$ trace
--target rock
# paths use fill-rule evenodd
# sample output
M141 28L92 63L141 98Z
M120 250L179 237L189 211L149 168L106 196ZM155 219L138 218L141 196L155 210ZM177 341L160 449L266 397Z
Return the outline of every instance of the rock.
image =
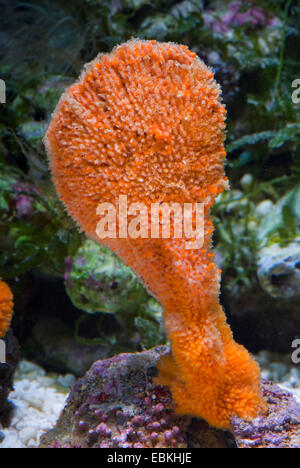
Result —
M71 391L65 408L55 428L42 437L40 448L80 447L85 448L102 448L106 447L125 448L168 448L172 447L181 448L189 446L197 447L204 446L223 448L229 447L228 439L233 443L231 437L225 432L210 428L205 422L188 417L177 416L173 411L170 391L165 387L153 384L153 378L157 373L155 365L158 359L169 351L167 347L161 346L145 352L132 354L124 354L105 360L96 362L84 378L80 380Z
M300 448L300 406L294 399L289 392L283 390L276 385L263 381L263 394L268 404L268 412L266 416L257 418L250 422L243 421L238 418L233 418L233 427L236 443L239 448Z
M95 360L108 357L108 351L107 347L92 345L88 346L77 342L74 337L74 332L66 326L63 322L58 319L45 317L40 320L33 329L31 343L34 343L38 350L37 354L39 363L47 365L56 370L64 372L68 372L77 376L82 376L90 367Z
M291 298L300 296L300 250L299 246L300 236L300 185L298 185L278 201L263 217L258 229L257 236L259 247L257 257L258 277L262 287L271 297Z
M19 437L21 441L24 445L28 444L28 442L34 439L36 434L38 430L38 427L33 425L34 426L28 426L24 428L20 431Z
M187 416L179 416L174 413L171 395L167 388L154 383L153 378L157 373L156 364L160 357L170 351L167 347L161 346L141 353L129 354L122 354L112 358L96 362L82 379L72 389L64 409L54 429L45 434L41 440L40 448L188 448L225 448L261 446L271 447L280 445L293 447L300 444L300 407L289 393L268 382L263 382L263 392L268 402L268 414L248 423L237 418L233 419L233 434L209 427L207 423L201 420Z
M102 312L111 313L115 313L121 310L123 314L127 310L135 310L141 307L145 307L151 296L147 292L137 277L131 269L123 264L115 253L93 241L88 239L78 251L74 259L67 260L65 277L66 287L69 296L76 307L89 313Z
M297 242L291 242L286 246L282 246L278 244L271 245L260 250L259 255L257 274L262 287L269 295L275 298L279 297L288 298L298 296L300 296L300 254L299 239Z
M107 248L93 241L88 239L83 244L73 259L67 258L66 263L65 282L67 292L73 304L79 309L89 314L102 313L113 314L119 326L110 337L110 342L112 338L118 347L122 346L125 351L133 351L151 347L165 343L165 335L161 326L162 318L162 307L147 291L145 287L131 269L122 263L118 256ZM121 350L115 348L111 354L118 354ZM106 335L102 327L102 335Z

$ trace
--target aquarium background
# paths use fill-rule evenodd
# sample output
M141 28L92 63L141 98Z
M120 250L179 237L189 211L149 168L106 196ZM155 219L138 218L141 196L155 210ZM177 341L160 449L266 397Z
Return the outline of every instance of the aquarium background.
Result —
M217 260L223 272L221 300L236 339L254 353L265 351L279 353L283 360L292 353L292 341L300 337L300 105L295 80L300 79L300 4L295 0L218 1L128 0L19 1L1 0L0 55L0 78L6 82L6 103L0 106L0 277L11 286L15 299L15 306L12 331L20 346L21 357L40 365L48 372L59 372L82 376L96 359L113 356L121 352L145 350L167 342L163 331L161 306L148 293L133 272L108 250L85 237L77 228L58 199L53 186L42 139L59 98L63 92L78 76L84 64L90 61L100 52L108 52L116 45L133 37L183 43L194 51L214 70L216 79L220 83L227 110L227 172L231 190L220 195L213 209L215 229L214 240Z

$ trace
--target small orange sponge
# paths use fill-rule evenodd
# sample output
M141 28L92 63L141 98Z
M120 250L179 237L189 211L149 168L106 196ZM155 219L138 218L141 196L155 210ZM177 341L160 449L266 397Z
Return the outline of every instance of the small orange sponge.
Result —
M0 280L0 338L4 337L10 326L11 321L13 312L13 296L11 291L7 284Z
M99 218L96 213L99 203L108 202L117 206L120 195L127 195L128 203L141 202L146 206L151 219L151 203L204 203L204 246L199 250L186 250L186 238L127 238L105 239L101 242L116 252L141 278L150 292L160 301L164 308L165 325L172 343L172 357L161 360L159 381L170 386L177 411L205 418L212 426L229 429L231 416L236 415L247 419L258 415L264 405L259 389L260 377L258 366L243 347L235 343L219 301L220 273L214 262L211 241L213 229L210 211L215 199L228 185L224 172L225 151L224 146L225 110L220 97L221 91L210 69L192 52L186 46L152 41L132 40L114 49L110 54L101 55L85 67L79 81L69 88L61 98L48 129L45 141L57 190L70 213L87 234L97 240L96 229ZM174 219L171 219L171 232L174 233Z

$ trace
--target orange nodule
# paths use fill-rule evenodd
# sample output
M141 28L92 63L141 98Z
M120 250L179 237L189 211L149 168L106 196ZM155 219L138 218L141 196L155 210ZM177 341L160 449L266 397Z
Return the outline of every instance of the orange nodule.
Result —
M172 356L161 360L159 381L170 386L177 411L206 419L212 426L229 429L231 416L236 415L246 419L256 416L264 406L259 387L260 377L258 366L243 347L235 343L219 301L219 270L212 261L211 250L212 223L209 211L216 197L228 184L224 171L224 134L226 113L221 100L221 91L210 69L193 53L186 48L175 44L152 41L132 40L117 47L109 54L99 56L86 67L78 82L69 88L61 98L48 129L45 141L57 191L73 217L89 236L97 240L96 229L99 218L96 213L97 207L102 202L116 203L120 194L127 194L128 203L143 202L148 208L152 202L184 203L203 202L205 217L204 246L198 251L185 249L186 238L155 239L151 238L105 239L101 242L116 252L141 278L149 290L163 305L165 325L172 343Z
M13 312L13 296L11 291L7 284L0 280L0 338L4 337L10 326L11 321Z

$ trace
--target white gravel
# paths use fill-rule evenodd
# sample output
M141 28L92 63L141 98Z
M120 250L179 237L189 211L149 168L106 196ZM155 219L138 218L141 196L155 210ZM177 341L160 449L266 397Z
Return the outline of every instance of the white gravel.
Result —
M27 361L22 361L20 364L15 376L14 387L14 391L10 393L9 399L15 406L11 423L10 428L4 428L0 427L1 438L4 436L2 443L0 443L0 448L35 448L39 446L41 434L50 429L54 426L64 406L70 388L75 382L75 378L72 374L64 376L55 374L48 374L40 367Z

